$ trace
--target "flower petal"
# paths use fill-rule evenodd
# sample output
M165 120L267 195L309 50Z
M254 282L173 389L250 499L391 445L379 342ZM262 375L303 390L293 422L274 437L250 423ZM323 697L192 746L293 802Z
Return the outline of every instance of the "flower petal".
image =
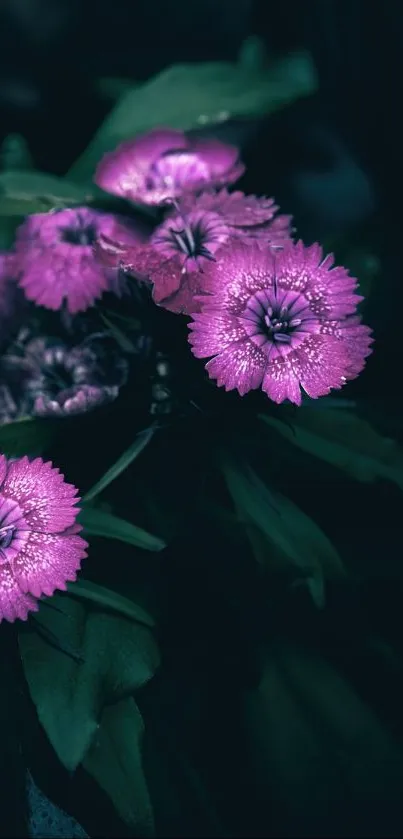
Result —
M12 623L17 619L25 621L30 613L38 610L38 605L37 600L29 594L23 592L20 587L14 576L10 563L2 563L0 566L0 622L4 619Z
M40 457L30 462L26 456L10 463L0 493L7 498L17 501L28 527L33 530L43 533L56 533L61 532L74 523L78 512L75 506L79 500L77 496L77 489L71 484L65 482L63 475L49 462L44 462Z
M83 558L87 556L86 549L88 545L81 536L68 534L54 534L31 532L27 542L13 562L13 571L21 591L28 593L38 598L42 595L51 596L56 589L65 590L67 581L75 580Z
M237 389L241 396L261 385L266 365L266 360L264 355L248 338L228 347L207 363L206 368L210 378L216 379L219 386L224 386L226 391Z

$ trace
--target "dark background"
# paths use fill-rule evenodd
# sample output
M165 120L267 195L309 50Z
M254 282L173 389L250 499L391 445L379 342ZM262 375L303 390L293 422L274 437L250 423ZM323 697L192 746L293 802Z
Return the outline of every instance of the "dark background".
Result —
M116 76L145 80L173 62L234 59L245 36L259 34L273 54L303 47L311 51L319 76L319 94L243 131L243 156L248 166L245 188L252 192L274 194L284 210L293 214L298 228L306 241L342 231L348 235L363 223L372 225L382 269L381 281L373 289L366 311L366 319L376 331L376 350L364 374L352 385L352 393L369 402L382 418L400 417L402 366L401 336L402 286L401 247L401 155L403 137L401 113L402 90L403 4L397 0L298 0L283 2L240 0L154 0L150 2L83 0L0 0L0 142L13 131L26 137L37 168L63 174L84 148L112 104L99 94L98 78ZM343 494L344 530L339 537L348 554L360 553L375 560L384 553L401 551L400 498L393 489L349 488L336 477L328 495ZM385 580L359 595L383 625L389 619L391 635L398 635L397 615L401 615L401 587ZM312 491L318 521L336 542L338 537L335 509ZM362 680L374 702L383 701L372 683L370 669L363 665ZM43 760L55 775L60 772L53 755L43 752ZM357 602L353 600L348 628L354 627ZM371 524L366 531L357 523L365 516ZM184 817L184 836L192 819ZM401 424L397 423L395 435L403 437ZM58 799L68 809L71 801ZM347 629L344 644L351 644ZM245 812L245 832L250 816Z

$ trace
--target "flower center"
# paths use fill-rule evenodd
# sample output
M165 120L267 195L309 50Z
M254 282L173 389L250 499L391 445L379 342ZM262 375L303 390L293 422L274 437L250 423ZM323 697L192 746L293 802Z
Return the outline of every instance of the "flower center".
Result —
M301 343L307 331L315 331L316 320L309 308L308 301L299 293L284 290L276 288L270 289L263 289L258 291L248 300L245 310L240 318L247 334L252 341L271 355L284 355Z
M9 547L12 541L14 532L16 528L14 524L11 524L0 527L0 553Z
M210 261L214 260L214 253L220 245L227 241L229 233L228 229L218 214L206 212L197 212L175 216L175 218L168 218L157 230L152 240L152 244L166 257L181 255L185 264L188 260L195 260L198 267L200 267L198 261L201 257ZM176 206L174 201L170 202Z
M86 225L81 225L74 227L67 227L61 228L62 237L62 241L71 245L80 246L92 246L97 241L97 232L93 224L88 224Z

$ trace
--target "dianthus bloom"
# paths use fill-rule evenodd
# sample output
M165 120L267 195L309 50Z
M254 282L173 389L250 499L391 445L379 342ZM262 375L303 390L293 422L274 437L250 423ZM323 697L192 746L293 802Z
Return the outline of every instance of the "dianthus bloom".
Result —
M14 255L9 252L0 252L0 341L1 345L5 341L16 326L16 321L21 313L24 303L24 299L21 291L18 287L15 276L15 262Z
M16 252L15 263L20 285L23 289L26 297L37 304L53 310L59 310L64 303L71 314L86 310L110 287L108 275L93 255L93 245L100 234L116 236L117 224L114 216L83 207L47 213L30 215L17 231L15 247ZM119 236L125 243L137 241L135 232L122 224L119 228Z
M200 310L198 296L209 291L209 278L208 265L220 258L218 252L220 248L231 240L242 239L246 241L258 240L275 248L284 247L290 240L290 216L274 217L277 208L272 199L245 196L241 191L230 195L225 189L217 194L209 193L175 202L166 219L156 228L147 245L133 247L101 237L97 252L105 266L122 265L139 279L146 282L152 282L154 302L175 313L191 314Z
M86 552L87 544L77 533L82 529L76 524L78 496L76 487L65 482L63 475L50 463L38 458L31 461L26 457L11 461L0 454L0 621L5 619L11 622L17 619L26 620L29 612L38 610L38 599L43 595L50 596L58 589L65 590L67 581L74 581Z
M244 166L239 160L238 149L216 140L193 139L180 131L160 127L132 140L124 142L103 157L96 170L95 181L105 191L141 204L158 206L168 198L177 198L187 192L197 192L208 187L218 187L235 182L244 173Z
M208 375L227 390L237 389L241 395L260 387L276 404L288 400L301 405L301 388L313 399L343 386L347 380L355 378L364 367L364 359L370 354L371 332L354 313L361 298L356 293L357 282L342 267L333 267L333 256L323 258L322 249L317 244L307 247L300 242L277 252L252 245L246 246L238 243L221 251L219 260L210 271L209 284L211 296L205 298L201 313L194 315L189 340L196 358L214 357L206 364Z
M0 373L8 392L8 400L5 393L0 401L0 420L2 406L5 415L12 416L11 408L13 403L20 416L71 416L87 412L116 399L120 389L127 381L128 363L119 350L115 341L101 334L90 336L78 346L70 347L59 339L43 336L31 338L29 334L26 339L21 338L14 343L0 361Z

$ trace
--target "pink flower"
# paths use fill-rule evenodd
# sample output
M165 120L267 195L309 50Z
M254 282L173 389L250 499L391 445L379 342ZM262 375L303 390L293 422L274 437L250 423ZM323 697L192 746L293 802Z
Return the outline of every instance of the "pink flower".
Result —
M196 197L192 196L184 196L179 203L179 210L183 215L189 212L206 212L218 214L229 230L230 236L240 238L244 241L260 239L274 248L283 246L290 241L292 233L291 225L292 217L288 215L277 215L278 208L273 199L264 196L246 195L240 191L229 193L227 189L223 189L219 192L207 191ZM173 208L171 214L173 216L177 215L177 209Z
M113 151L106 154L98 165L94 179L98 186L108 192L135 202L150 205L159 205L169 198L177 198L187 192L197 192L207 187L217 187L234 182L240 178L244 171L244 166L239 160L238 149L215 140L204 140L191 138L183 132L160 127L134 139L122 143Z
M51 213L35 214L28 217L17 232L15 266L19 276L19 283L28 299L49 309L59 310L64 303L71 314L86 310L107 290L114 290L109 276L94 257L93 244L100 234L117 235L125 243L139 241L135 231L128 227L118 223L113 215L105 214L82 207L75 209L67 209Z
M133 247L101 237L98 248L98 254L105 267L121 265L143 282L152 282L154 302L175 313L191 314L200 310L199 295L209 292L209 264L220 259L219 249L232 239L255 240L274 248L284 247L290 240L290 216L280 216L273 218L277 209L272 199L247 196L240 192L230 195L225 189L217 194L207 193L197 197L188 197L176 202L165 221L157 227L147 244L140 247Z
M210 268L208 280L211 296L204 298L201 313L194 315L189 340L196 358L213 357L206 365L209 376L227 390L237 389L241 395L260 387L276 404L287 400L301 405L301 388L311 397L316 398L342 386L348 380L356 377L363 368L365 358L370 354L371 332L355 314L360 297L356 293L357 282L342 267L333 267L333 256L324 257L318 244L307 248L299 242L278 252L262 248L255 244L247 246L237 243L223 249L217 262Z
M38 610L38 600L42 595L51 596L57 589L66 590L66 581L74 581L86 552L87 544L77 533L82 529L76 524L78 496L76 488L65 481L63 475L50 463L38 458L31 461L26 457L10 461L4 455L0 455L0 622L4 619L11 622L17 619L26 620L29 612Z
M16 282L15 259L13 254L9 252L0 252L0 342L1 344L9 338L10 334L17 325L24 306L24 297Z

